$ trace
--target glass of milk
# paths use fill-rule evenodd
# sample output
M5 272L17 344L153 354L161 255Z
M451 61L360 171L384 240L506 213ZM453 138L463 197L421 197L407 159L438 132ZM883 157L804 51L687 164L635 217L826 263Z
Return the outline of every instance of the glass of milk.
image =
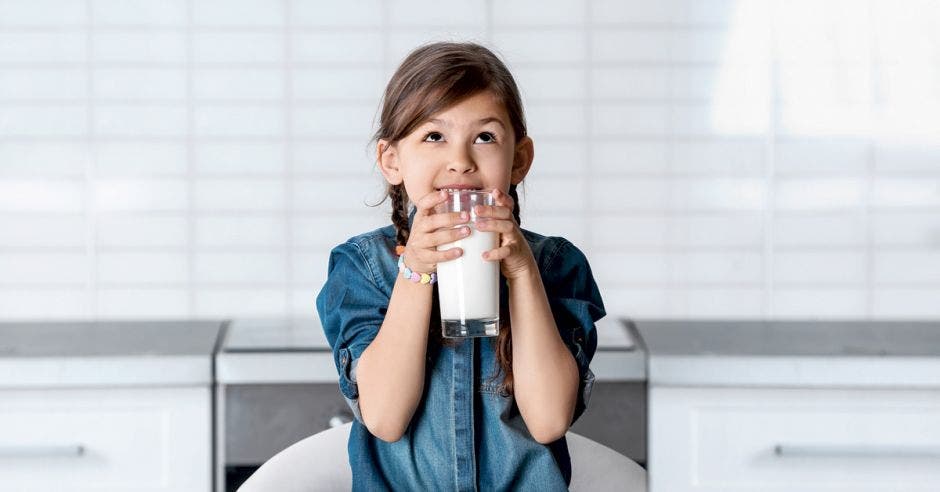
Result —
M463 254L458 258L437 264L437 281L443 336L448 338L497 336L499 329L499 261L487 261L482 258L482 253L497 247L499 238L497 232L476 230L476 215L473 208L478 205L495 205L492 193L485 191L462 190L447 190L447 201L435 206L435 213L468 211L470 218L470 235L457 241L437 246L439 251L457 247L462 248Z

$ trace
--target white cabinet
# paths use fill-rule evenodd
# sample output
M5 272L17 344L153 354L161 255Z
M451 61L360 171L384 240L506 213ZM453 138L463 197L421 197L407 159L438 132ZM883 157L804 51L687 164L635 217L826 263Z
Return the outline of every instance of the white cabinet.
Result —
M211 486L211 433L210 392L207 387L173 388L60 389L48 390L0 390L0 481L2 490L33 491L67 490L76 491L209 491Z
M699 388L665 387L652 389L650 393L650 485L652 491L847 491L940 491L940 391L898 390L750 388Z
M649 488L653 492L740 492L744 491L857 492L940 491L940 322L838 321L691 321L661 320L636 323L648 351L649 424L648 447Z
M109 492L126 491L209 492L212 488L212 353L222 324L209 321L117 321L105 322L0 323L0 490L21 492L48 491Z

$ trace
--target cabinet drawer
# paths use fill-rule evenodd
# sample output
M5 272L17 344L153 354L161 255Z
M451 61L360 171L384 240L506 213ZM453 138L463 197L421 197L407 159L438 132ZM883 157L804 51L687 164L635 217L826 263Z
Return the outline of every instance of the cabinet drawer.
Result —
M652 491L741 491L746 490L857 491L940 490L940 392L905 390L874 390L687 388L654 388L650 395L650 485Z
M207 491L211 485L210 392L208 388L189 388L9 390L0 391L0 482L4 490L32 491L49 490L108 491L127 490L152 491Z

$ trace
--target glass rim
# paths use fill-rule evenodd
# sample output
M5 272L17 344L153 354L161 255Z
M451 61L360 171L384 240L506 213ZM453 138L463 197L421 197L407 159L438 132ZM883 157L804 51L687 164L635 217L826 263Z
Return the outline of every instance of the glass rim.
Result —
M475 194L482 194L489 195L493 193L494 189L481 189L477 190L463 189L452 189L444 188L441 190L447 192L448 195L461 194L468 194L466 195Z

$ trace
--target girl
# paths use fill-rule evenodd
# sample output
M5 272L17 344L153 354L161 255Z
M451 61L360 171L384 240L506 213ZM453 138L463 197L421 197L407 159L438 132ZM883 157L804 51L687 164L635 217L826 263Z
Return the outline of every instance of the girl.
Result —
M437 43L417 48L402 62L386 88L376 140L378 165L388 185L393 224L352 238L330 251L327 281L317 298L317 309L339 373L339 386L355 416L348 443L354 490L566 490L572 473L564 433L585 410L595 377L588 367L596 348L595 322L606 314L585 255L564 238L543 236L521 228L516 187L528 173L534 154L533 140L528 138L518 89L506 66L489 49L470 43ZM483 254L486 260L500 262L501 328L497 338L442 339L436 285L430 275L406 277L398 269L399 255L407 268L416 273L434 273L437 264L462 256L460 247L439 251L436 246L456 241L469 233L466 214L432 212L445 198L444 188L491 189L496 206L480 206L478 230L499 232L499 247Z

